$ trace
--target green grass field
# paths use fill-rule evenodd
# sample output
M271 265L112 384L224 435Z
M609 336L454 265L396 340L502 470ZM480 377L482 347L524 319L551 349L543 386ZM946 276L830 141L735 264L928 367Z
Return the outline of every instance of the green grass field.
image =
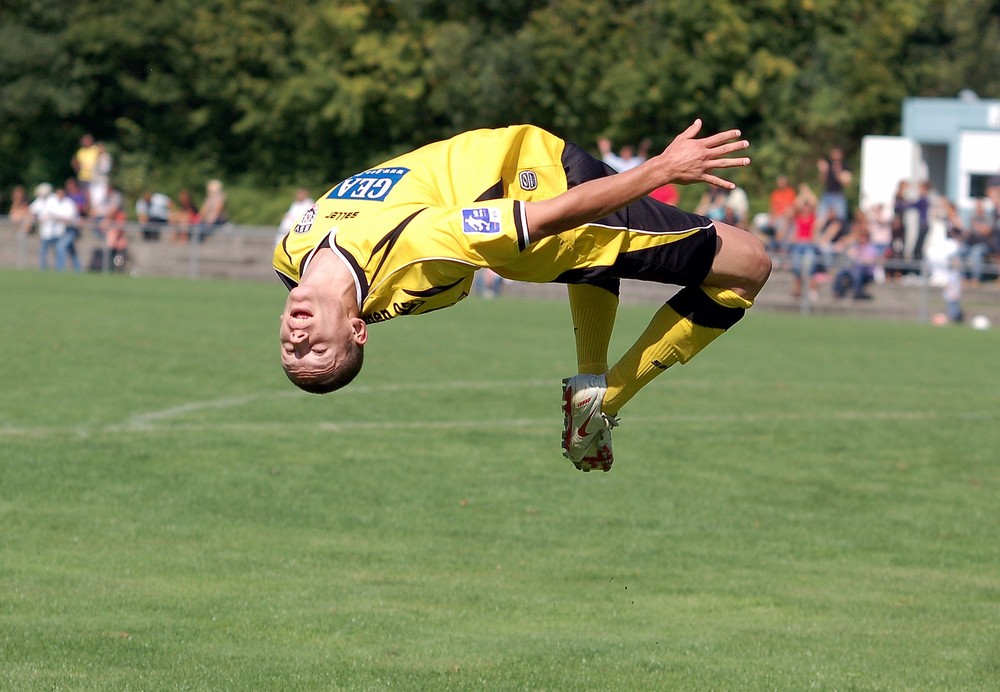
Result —
M0 690L328 690L332 689L729 690L995 690L1000 688L1000 332L755 313L689 365L671 370L631 402L615 435L617 462L610 474L581 474L560 456L559 380L573 369L567 307L542 301L471 299L449 311L373 326L365 371L349 389L323 398L300 393L285 381L277 362L277 330L284 290L271 285L1 271L0 290ZM622 307L616 353L644 326L652 306Z

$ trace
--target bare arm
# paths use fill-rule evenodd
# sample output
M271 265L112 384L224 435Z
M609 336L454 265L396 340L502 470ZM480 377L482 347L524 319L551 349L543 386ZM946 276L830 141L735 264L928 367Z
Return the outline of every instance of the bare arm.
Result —
M728 154L746 149L750 144L745 140L737 140L741 133L737 130L731 130L699 139L696 138L702 127L702 120L696 120L689 128L675 138L663 152L629 171L583 183L549 200L525 203L525 209L529 238L531 242L575 228L607 215L641 198L661 186L671 182L685 184L703 182L733 190L734 184L715 175L712 170L721 168L749 166L750 158L727 158Z

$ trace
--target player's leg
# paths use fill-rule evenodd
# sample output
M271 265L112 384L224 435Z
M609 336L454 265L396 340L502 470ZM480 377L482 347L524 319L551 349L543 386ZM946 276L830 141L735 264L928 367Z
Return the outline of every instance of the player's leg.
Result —
M662 372L677 363L686 363L741 319L770 275L770 260L761 241L750 233L726 224L716 223L717 247L711 269L702 284L684 287L658 310L641 336L607 373L607 390L604 395L602 411L609 416L616 416L622 407L640 390Z
M571 284L567 287L576 348L577 364L577 372L587 374L604 374L608 368L608 351L618 308L619 300L617 293L599 286L588 284Z
M618 282L614 281L608 288L590 284L569 284L568 289L576 348L578 375L563 380L564 433L562 442L565 456L570 459L579 470L590 471L595 469L610 470L614 460L610 428L618 421L607 419L600 413L600 399L592 394L590 390L603 391L604 375L608 369L608 352L619 301L617 292ZM584 442L589 427L596 431L591 441Z

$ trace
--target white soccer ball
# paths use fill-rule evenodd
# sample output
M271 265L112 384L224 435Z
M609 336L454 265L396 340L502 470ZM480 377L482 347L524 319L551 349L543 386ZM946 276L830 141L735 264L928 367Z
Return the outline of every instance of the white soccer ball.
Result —
M976 315L970 319L970 325L973 329L982 331L987 330L991 327L991 321L987 316L983 315Z

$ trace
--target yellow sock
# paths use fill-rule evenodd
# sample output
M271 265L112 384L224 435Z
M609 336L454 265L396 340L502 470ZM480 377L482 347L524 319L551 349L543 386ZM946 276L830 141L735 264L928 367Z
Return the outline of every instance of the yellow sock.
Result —
M603 288L586 284L569 284L569 299L576 343L578 373L595 374L604 374L608 368L608 351L619 301L618 296Z
M740 319L753 302L730 290L702 286L684 288L659 309L641 336L610 370L607 377L607 389L602 408L608 415L617 415L622 406L655 377L675 363L686 363Z

